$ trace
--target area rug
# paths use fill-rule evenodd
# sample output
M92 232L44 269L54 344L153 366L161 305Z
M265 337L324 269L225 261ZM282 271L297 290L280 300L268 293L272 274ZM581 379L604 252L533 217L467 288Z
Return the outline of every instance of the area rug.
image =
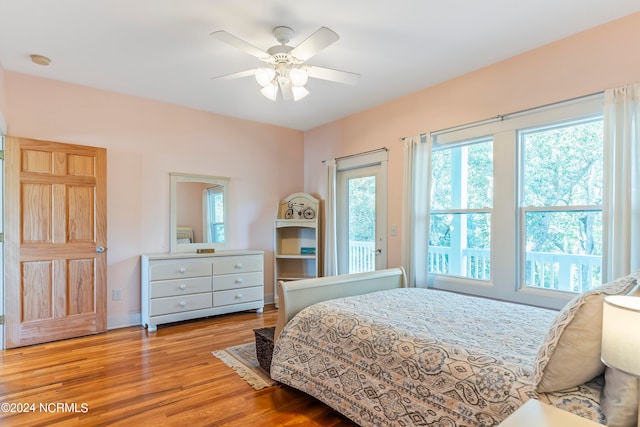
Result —
M276 381L272 380L267 372L259 366L257 359L255 342L244 344L212 352L212 354L218 358L235 371L248 383L255 389L258 390L275 385Z

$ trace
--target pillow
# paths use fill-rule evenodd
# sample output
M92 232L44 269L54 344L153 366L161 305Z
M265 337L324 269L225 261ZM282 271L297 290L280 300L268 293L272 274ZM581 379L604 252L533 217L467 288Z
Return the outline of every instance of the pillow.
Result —
M601 408L607 419L607 425L614 427L633 427L637 426L638 414L638 404L640 390L638 378L632 376L614 368L605 367L605 384L600 399ZM637 284L627 295L640 297L640 284Z
M636 285L628 294L628 296L633 296L640 297L640 284L636 284ZM639 273L635 273L638 275L640 275L640 271Z
M639 379L614 368L606 367L605 372L605 384L600 399L601 408L607 419L607 426L614 427L636 427L638 418Z
M602 315L604 295L626 294L636 285L636 277L629 275L579 295L570 301L558 314L537 354L534 369L533 384L537 392L550 392L562 390L585 383L604 372L605 367L601 360Z

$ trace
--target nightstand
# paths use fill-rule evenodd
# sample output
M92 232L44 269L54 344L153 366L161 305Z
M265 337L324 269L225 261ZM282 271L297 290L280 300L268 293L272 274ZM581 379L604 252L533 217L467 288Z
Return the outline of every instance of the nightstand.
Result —
M595 422L533 399L530 399L520 408L501 423L498 427L565 427L569 426L574 427L602 427L602 425Z

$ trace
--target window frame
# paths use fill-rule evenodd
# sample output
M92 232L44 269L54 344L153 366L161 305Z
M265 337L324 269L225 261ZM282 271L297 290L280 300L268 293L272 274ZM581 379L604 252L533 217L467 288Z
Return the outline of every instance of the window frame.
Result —
M434 209L432 205L429 211L430 219L435 215L460 215L489 214L489 222L492 223L493 207L493 199L492 205L479 208L464 208ZM433 146L433 152L448 150L453 150L459 148L469 147L476 144L490 143L493 151L494 142L490 135L447 144L440 144L435 140ZM427 274L432 275L434 274L447 277L453 277L480 282L490 282L491 276L485 279L474 278L450 273L434 273L429 271L429 265L427 265ZM489 250L489 257L491 260L492 234L490 231L489 239L490 243ZM495 182L493 173L491 177ZM432 204L432 199L427 202ZM493 159L492 161L492 172L493 170ZM430 159L433 161L433 154ZM433 198L433 191L430 196ZM452 164L452 169L456 168ZM459 263L462 264L461 258ZM431 169L433 174L433 167ZM454 180L452 178L452 185Z
M215 207L216 199L221 198L224 204L224 186L216 185L212 187L208 187L203 190L203 220L205 228L204 228L208 241L215 243L220 243L224 242L224 235L226 232L224 215L225 215L224 209L223 207L222 218L218 218ZM223 240L221 241L218 240L220 237L217 231L217 226L222 226ZM211 217L214 221L208 221Z
M565 293L572 297L578 294L576 292L559 289L548 289L527 285L526 280L526 246L527 242L526 237L526 217L528 212L548 212L557 213L564 212L568 213L575 212L599 212L602 216L603 212L603 204L583 205L554 205L550 206L530 205L525 206L525 196L524 192L525 180L525 150L522 135L534 131L545 131L560 127L567 127L573 125L577 125L591 121L604 120L603 110L601 113L593 113L555 122L516 130L516 140L518 156L517 158L518 176L518 187L517 207L519 212L518 219L519 230L518 234L519 238L518 252L519 284L521 290L532 290L536 289L541 291L557 293ZM603 271L603 264L604 260L601 255L601 275ZM604 142L603 144L603 156L604 158Z
M494 196L491 221L491 279L487 282L456 276L447 276L431 273L427 274L427 287L453 291L557 309L562 308L576 293L528 287L524 283L524 264L519 261L524 258L521 211L519 203L520 199L520 166L518 132L532 128L540 128L577 120L583 120L603 116L603 93L591 95L494 118L473 124L459 126L429 134L434 148L486 138L493 138Z

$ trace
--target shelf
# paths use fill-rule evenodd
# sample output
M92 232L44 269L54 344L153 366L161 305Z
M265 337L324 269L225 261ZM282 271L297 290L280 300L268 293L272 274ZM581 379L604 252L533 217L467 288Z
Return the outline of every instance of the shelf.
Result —
M319 201L307 193L294 193L280 201L275 225L274 238L274 275L275 281L293 281L318 277L320 268L319 263L319 246L318 211ZM274 288L274 302L278 308L277 286ZM293 214L293 218L285 218Z
M276 228L285 227L299 227L316 228L317 224L316 219L309 219L311 220L303 219L276 219Z
M315 255L306 255L286 254L280 254L274 256L278 259L314 259L318 257Z

